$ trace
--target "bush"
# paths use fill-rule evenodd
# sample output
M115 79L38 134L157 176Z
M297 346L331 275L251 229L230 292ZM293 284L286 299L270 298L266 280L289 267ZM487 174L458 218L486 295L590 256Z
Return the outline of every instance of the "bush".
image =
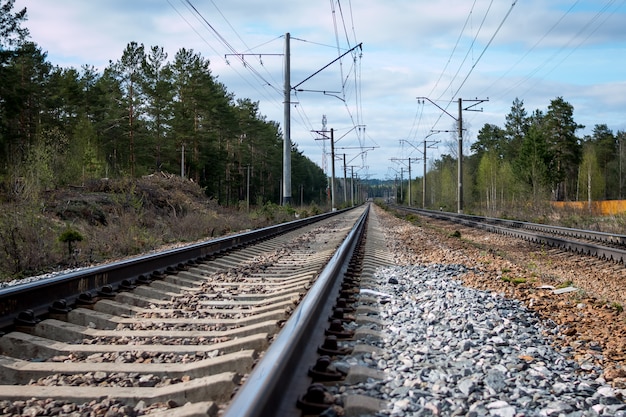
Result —
M60 242L67 243L68 247L68 259L72 259L74 254L73 247L73 243L82 241L83 237L81 233L76 230L71 228L68 226L66 230L60 235L58 239Z
M59 247L55 246L57 231L54 222L43 216L38 208L27 204L8 204L0 208L0 278L5 279L19 278L48 269L59 263L61 259Z

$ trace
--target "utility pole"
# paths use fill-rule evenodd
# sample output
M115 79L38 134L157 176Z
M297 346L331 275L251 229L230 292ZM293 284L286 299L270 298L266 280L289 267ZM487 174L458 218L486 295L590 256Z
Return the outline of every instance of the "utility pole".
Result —
M334 137L334 130L332 127L330 130L331 156L331 211L336 211L335 200L335 160Z
M458 186L457 195L457 213L463 213L463 173L462 169L463 163L463 137L462 133L463 129L462 114L462 110L471 111L482 111L482 109L472 109L477 105L484 102L489 101L489 99L474 99L464 100L467 102L473 102L473 104L463 109L463 99L459 98L458 101L458 117L454 117L450 113L427 97L417 97L418 100L426 100L437 107L457 122L458 128L458 153L457 176L457 182Z
M351 206L354 207L354 166L351 166L351 180L350 184L351 188Z
M319 134L323 137L315 140L330 140L331 146L331 178L330 182L331 194L331 211L336 211L335 202L335 158L334 135L334 130L332 127L330 130L330 137L326 136L327 132L325 128L326 125L324 123L324 129L321 131L312 131Z
M431 148L438 144L441 141L427 141L427 138L435 134L445 132L451 132L448 130L433 130L425 137L423 142L424 152L423 150L424 157L423 166L424 178L422 186L423 189L422 208L426 209L426 202L427 186L426 182L427 164L427 158L426 154L427 148ZM433 145L426 145L430 143Z
M350 183L351 191L351 206L354 207L355 203L355 188L354 179L355 181L354 172L354 168L362 168L359 166L350 165L351 171L351 179Z
M463 134L462 107L462 98L458 98L458 103L458 158L457 181L458 185L457 200L457 210L458 214L463 213L463 167Z
M284 131L283 154L283 198L282 205L288 205L291 201L291 148L290 125L290 97L291 93L290 76L290 33L286 33L285 38L285 51L284 84Z
M417 151L422 153L423 158L423 170L422 193L422 208L426 208L426 185L427 163L427 148L431 147L440 142L438 141L427 141L426 139L430 136L436 133L438 133L441 131L433 131L424 138L423 145L423 150L421 150L411 143L410 141L402 139L399 141L402 143L406 143L413 147ZM427 145L432 142L431 146Z
M344 200L344 204L347 203L347 172L346 159L346 155L344 152L343 157L343 188Z
M408 206L410 207L412 204L411 199L412 201L411 180L411 161L417 161L420 159L418 158L412 158L408 157L410 158L391 158L392 161L408 161L408 176L409 174L408 183Z

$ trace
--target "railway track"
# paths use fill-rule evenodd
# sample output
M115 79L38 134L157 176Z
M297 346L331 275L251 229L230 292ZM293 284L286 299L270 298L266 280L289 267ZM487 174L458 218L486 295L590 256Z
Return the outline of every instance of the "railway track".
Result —
M332 373L319 364L319 356L350 353L337 339L348 338L355 347L357 289L378 266L392 264L370 215L368 205L332 216L322 216L318 221L292 231L295 227L230 238L239 249L227 249L225 241L196 246L185 261L179 250L165 254L166 261L154 255L124 264L119 272L112 266L74 276L57 277L50 282L0 290L1 322L6 333L0 339L0 411L6 414L85 415L94 412L109 416L146 414L251 416L300 415L304 412L317 412L329 406L311 393L310 367L314 365L324 374ZM69 290L92 285L89 291L69 294Z
M538 244L553 248L572 252L583 255L593 256L603 260L610 261L621 264L626 264L626 235L608 233L525 222L453 213L399 206L394 206L394 209L409 213L417 214L431 218L439 219L496 233L523 239Z

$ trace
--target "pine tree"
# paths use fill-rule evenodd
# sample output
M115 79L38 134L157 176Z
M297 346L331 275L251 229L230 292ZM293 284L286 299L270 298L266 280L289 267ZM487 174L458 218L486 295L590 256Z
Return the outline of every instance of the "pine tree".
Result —
M122 105L126 110L127 128L125 133L128 138L128 142L129 160L128 164L130 177L134 177L136 173L137 153L136 144L137 140L141 138L141 120L143 109L143 98L141 89L142 83L142 69L145 59L145 53L143 44L138 44L135 42L130 42L125 49L121 58L118 62L111 66L114 75L120 82L122 97ZM143 149L148 149L145 145Z
M545 118L544 129L548 146L548 150L551 155L549 170L550 182L552 186L554 199L558 201L574 198L575 183L574 182L577 177L578 168L581 158L581 145L575 131L584 127L574 122L573 114L573 106L565 101L562 97L558 97L549 104Z
M512 158L518 153L522 145L523 140L529 129L530 123L527 113L524 107L524 102L518 98L514 99L510 112L506 115L505 132L508 146L505 150L505 154L507 158Z
M173 114L172 102L174 95L174 87L172 79L172 72L170 66L167 62L167 54L162 47L153 46L150 50L143 65L143 82L142 89L145 95L146 104L145 108L147 121L146 122L154 151L154 169L158 171L162 169L162 151L170 131Z

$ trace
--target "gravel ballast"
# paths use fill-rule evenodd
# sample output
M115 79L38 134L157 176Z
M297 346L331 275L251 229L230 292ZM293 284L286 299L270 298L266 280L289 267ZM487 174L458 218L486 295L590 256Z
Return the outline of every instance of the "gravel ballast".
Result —
M572 359L569 348L558 350L551 346L551 336L560 331L554 323L541 321L536 314L515 300L504 298L501 294L467 288L457 278L468 271L463 265L430 265L426 266L400 266L381 269L377 273L377 281L381 283L375 290L388 295L380 305L380 317L385 323L383 340L379 345L383 353L371 353L365 363L385 372L386 379L343 388L344 393L354 393L376 397L388 402L389 408L378 415L403 417L439 415L446 416L626 416L626 390L612 387L604 381L600 367L588 366L584 369Z

